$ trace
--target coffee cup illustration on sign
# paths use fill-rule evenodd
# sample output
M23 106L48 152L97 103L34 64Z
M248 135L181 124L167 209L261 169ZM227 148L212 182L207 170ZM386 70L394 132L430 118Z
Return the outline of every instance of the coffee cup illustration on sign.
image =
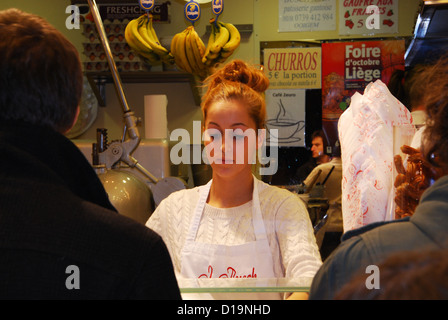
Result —
M268 119L266 122L266 126L269 134L268 141L270 141L270 137L276 138L279 144L290 143L294 143L298 142L302 140L298 135L305 127L305 121L301 120L298 121L288 116L284 105L281 99L278 104L279 110L275 118ZM277 129L276 131L272 131L272 129Z

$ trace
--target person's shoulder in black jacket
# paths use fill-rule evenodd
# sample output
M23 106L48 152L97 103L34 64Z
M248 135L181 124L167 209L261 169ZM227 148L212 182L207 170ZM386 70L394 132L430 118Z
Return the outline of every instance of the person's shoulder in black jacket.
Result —
M92 168L76 147L64 134L70 130L77 120L83 85L83 74L78 52L71 42L43 18L16 9L0 10L0 151L1 155L0 168L0 298L8 299L180 299L180 294L169 253L161 238L153 231L138 223L117 213L109 201L102 185Z

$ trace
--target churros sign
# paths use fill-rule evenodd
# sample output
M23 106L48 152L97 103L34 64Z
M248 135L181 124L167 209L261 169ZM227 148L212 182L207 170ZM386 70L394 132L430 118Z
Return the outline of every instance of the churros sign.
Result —
M321 86L321 47L313 47L311 48L296 48L264 49L264 70L270 82L270 89L282 89L286 88L303 89L319 89Z

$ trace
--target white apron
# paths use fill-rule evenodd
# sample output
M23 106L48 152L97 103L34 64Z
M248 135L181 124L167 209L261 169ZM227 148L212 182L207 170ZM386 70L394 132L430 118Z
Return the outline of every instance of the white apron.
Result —
M200 188L199 199L192 220L185 244L181 252L181 278L188 279L225 278L235 280L239 286L253 287L255 283L253 279L275 279L273 261L262 216L257 186L258 180L254 177L252 217L255 237L255 241L239 245L223 245L200 243L195 241L206 202L210 189L212 181ZM274 292L266 293L243 293L227 292L229 293L196 294L183 294L183 299L281 299L283 294ZM259 286L261 281L256 280Z

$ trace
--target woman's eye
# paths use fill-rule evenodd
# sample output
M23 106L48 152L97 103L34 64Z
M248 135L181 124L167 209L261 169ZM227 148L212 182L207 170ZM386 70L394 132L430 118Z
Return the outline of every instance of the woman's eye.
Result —
M218 130L211 128L212 129L208 129L204 132L203 139L204 137L204 141L215 141L220 139L221 138L221 134Z
M209 137L210 135L210 140L212 141L219 140L221 136L220 134L210 134Z

